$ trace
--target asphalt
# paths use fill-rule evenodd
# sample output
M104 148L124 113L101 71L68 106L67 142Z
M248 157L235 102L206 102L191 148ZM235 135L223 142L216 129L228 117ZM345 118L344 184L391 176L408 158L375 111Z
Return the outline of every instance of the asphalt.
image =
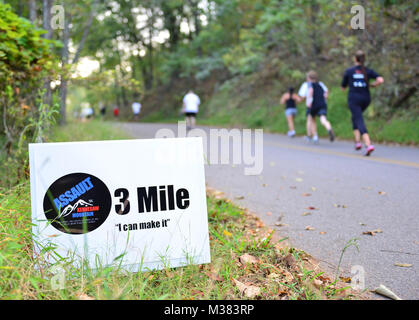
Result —
M419 147L391 146L375 144L376 150L371 157L364 157L354 149L351 142L338 140L332 143L321 139L318 145L309 144L301 137L292 138L282 135L264 133L263 138L263 172L256 176L244 175L244 165L205 165L207 185L221 191L234 202L258 214L266 224L278 230L281 237L288 237L288 243L307 252L320 261L320 265L330 273L335 274L343 250L351 239L355 239L359 249L352 245L344 251L340 272L341 276L351 276L351 268L362 268L365 272L365 285L369 290L383 284L403 299L419 299ZM176 124L118 123L122 128L136 138L154 138L157 129L168 128L177 133ZM375 230L381 231L371 236L362 233ZM199 127L209 133L210 127Z

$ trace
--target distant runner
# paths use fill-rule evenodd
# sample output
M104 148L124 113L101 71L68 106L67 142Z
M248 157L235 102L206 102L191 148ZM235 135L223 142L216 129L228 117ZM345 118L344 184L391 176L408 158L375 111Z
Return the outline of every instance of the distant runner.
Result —
M371 143L367 128L366 128L363 117L363 113L367 108L371 101L369 86L369 79L376 79L371 85L372 87L376 87L384 83L384 79L372 69L365 67L365 55L363 51L360 50L356 52L354 59L355 65L345 71L342 82L342 90L345 90L349 85L348 101L348 105L352 115L352 120L355 143L355 149L358 150L362 149L361 138L363 139L366 149L364 156L369 156L374 151L374 147Z
M133 102L132 107L133 114L134 116L134 120L137 120L141 110L141 103L137 102Z
M118 117L119 115L119 110L118 106L114 106L113 113L114 117Z
M285 103L285 114L288 124L289 131L288 132L288 136L290 137L294 137L296 133L295 130L294 123L294 119L297 114L297 108L296 104L302 101L302 100L298 95L294 93L294 89L295 88L291 87L288 92L283 94L280 100L280 102L283 106Z
M184 112L187 129L188 130L192 129L195 125L196 120L196 116L198 112L200 103L201 103L200 98L191 90L189 90L187 94L185 96L183 100L183 105L182 112Z
M333 142L335 137L332 127L326 116L327 114L327 107L328 89L323 83L318 80L318 75L314 70L307 73L307 81L300 86L299 95L301 97L306 98L307 112L306 110L307 122L306 126L307 132L307 139L316 143L318 143L318 136L317 131L316 116L319 116L321 124L325 127L328 132L330 141Z

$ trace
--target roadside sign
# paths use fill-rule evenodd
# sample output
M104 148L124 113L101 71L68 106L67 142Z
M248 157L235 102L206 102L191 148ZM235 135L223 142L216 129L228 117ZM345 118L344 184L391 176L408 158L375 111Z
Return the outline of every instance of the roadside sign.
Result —
M34 241L34 256L38 255L47 248L53 248L45 256L49 263L53 263L63 258L79 265L84 260L93 268L104 265L121 264L126 270L137 271L206 263L210 263L210 256L206 200L203 147L201 138L178 138L170 139L132 140L29 144L32 217Z

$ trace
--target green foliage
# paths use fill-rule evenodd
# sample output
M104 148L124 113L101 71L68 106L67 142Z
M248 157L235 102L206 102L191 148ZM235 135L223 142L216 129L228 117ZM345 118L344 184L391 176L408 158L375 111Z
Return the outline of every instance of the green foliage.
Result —
M11 11L10 6L0 3L0 116L2 120L0 127L2 136L1 160L8 165L8 175L3 175L0 183L13 184L20 180L27 172L27 158L26 147L27 143L41 138L43 130L47 129L49 123L54 120L54 109L44 105L41 98L43 94L42 86L46 75L52 79L57 66L55 58L51 53L51 48L57 43L42 38L43 31L35 28L28 20L19 17Z

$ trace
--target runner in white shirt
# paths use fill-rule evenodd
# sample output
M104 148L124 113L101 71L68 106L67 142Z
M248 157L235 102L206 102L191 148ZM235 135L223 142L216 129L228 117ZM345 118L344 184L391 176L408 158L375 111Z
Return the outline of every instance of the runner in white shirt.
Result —
M134 113L134 118L135 120L139 118L138 117L140 113L141 107L141 103L137 102L134 102L132 105L133 115Z
M199 106L201 102L199 97L191 90L189 90L189 91L185 96L183 100L183 107L182 112L184 113L186 121L187 129L189 130L193 128L195 126L196 116L199 110Z

